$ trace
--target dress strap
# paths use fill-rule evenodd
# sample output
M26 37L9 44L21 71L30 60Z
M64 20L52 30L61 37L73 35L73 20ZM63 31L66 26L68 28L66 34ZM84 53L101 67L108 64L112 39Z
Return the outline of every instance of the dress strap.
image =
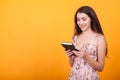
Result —
M97 35L93 38L92 43L93 41L96 45L97 43L97 38L99 38L103 36L100 34L95 34Z

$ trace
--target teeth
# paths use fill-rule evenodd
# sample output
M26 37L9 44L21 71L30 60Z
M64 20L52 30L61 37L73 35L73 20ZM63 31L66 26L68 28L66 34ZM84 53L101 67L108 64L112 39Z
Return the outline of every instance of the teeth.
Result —
M81 24L83 25L79 25L81 26L85 26L85 24Z
M80 26L83 27L85 26Z
M85 26L85 24L82 25Z
M86 25L81 25L81 27L84 27Z
M82 24L78 26L82 29L85 29L83 28L87 25L84 24Z

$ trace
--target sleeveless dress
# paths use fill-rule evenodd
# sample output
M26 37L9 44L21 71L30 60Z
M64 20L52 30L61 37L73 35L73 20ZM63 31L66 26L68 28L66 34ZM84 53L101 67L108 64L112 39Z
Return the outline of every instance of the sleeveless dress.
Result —
M86 61L84 60L86 59L75 57L73 67L72 65L71 71L69 76L69 80L99 80L98 74L97 74L96 70L92 68L90 64ZM91 41L83 46L82 45L82 50L86 51L94 60L97 60L97 45L96 40L94 37ZM79 37L75 36L73 39L73 44L74 44L76 48L80 50L80 46L79 48L80 42L78 43L75 42L77 42L77 38Z

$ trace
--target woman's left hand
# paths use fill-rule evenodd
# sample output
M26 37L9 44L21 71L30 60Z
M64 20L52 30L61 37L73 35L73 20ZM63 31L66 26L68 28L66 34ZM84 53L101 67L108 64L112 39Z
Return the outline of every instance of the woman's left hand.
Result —
M84 51L80 50L81 51L74 51L76 50L72 51L76 56L80 57L80 58L85 56L85 55Z

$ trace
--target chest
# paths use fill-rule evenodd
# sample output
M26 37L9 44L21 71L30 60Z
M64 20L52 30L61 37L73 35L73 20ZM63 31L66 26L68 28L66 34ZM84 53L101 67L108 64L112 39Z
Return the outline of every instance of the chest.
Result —
M76 37L74 41L74 43L75 47L79 50L96 50L97 48L97 42L95 38L91 38L87 39L88 38L82 38Z

